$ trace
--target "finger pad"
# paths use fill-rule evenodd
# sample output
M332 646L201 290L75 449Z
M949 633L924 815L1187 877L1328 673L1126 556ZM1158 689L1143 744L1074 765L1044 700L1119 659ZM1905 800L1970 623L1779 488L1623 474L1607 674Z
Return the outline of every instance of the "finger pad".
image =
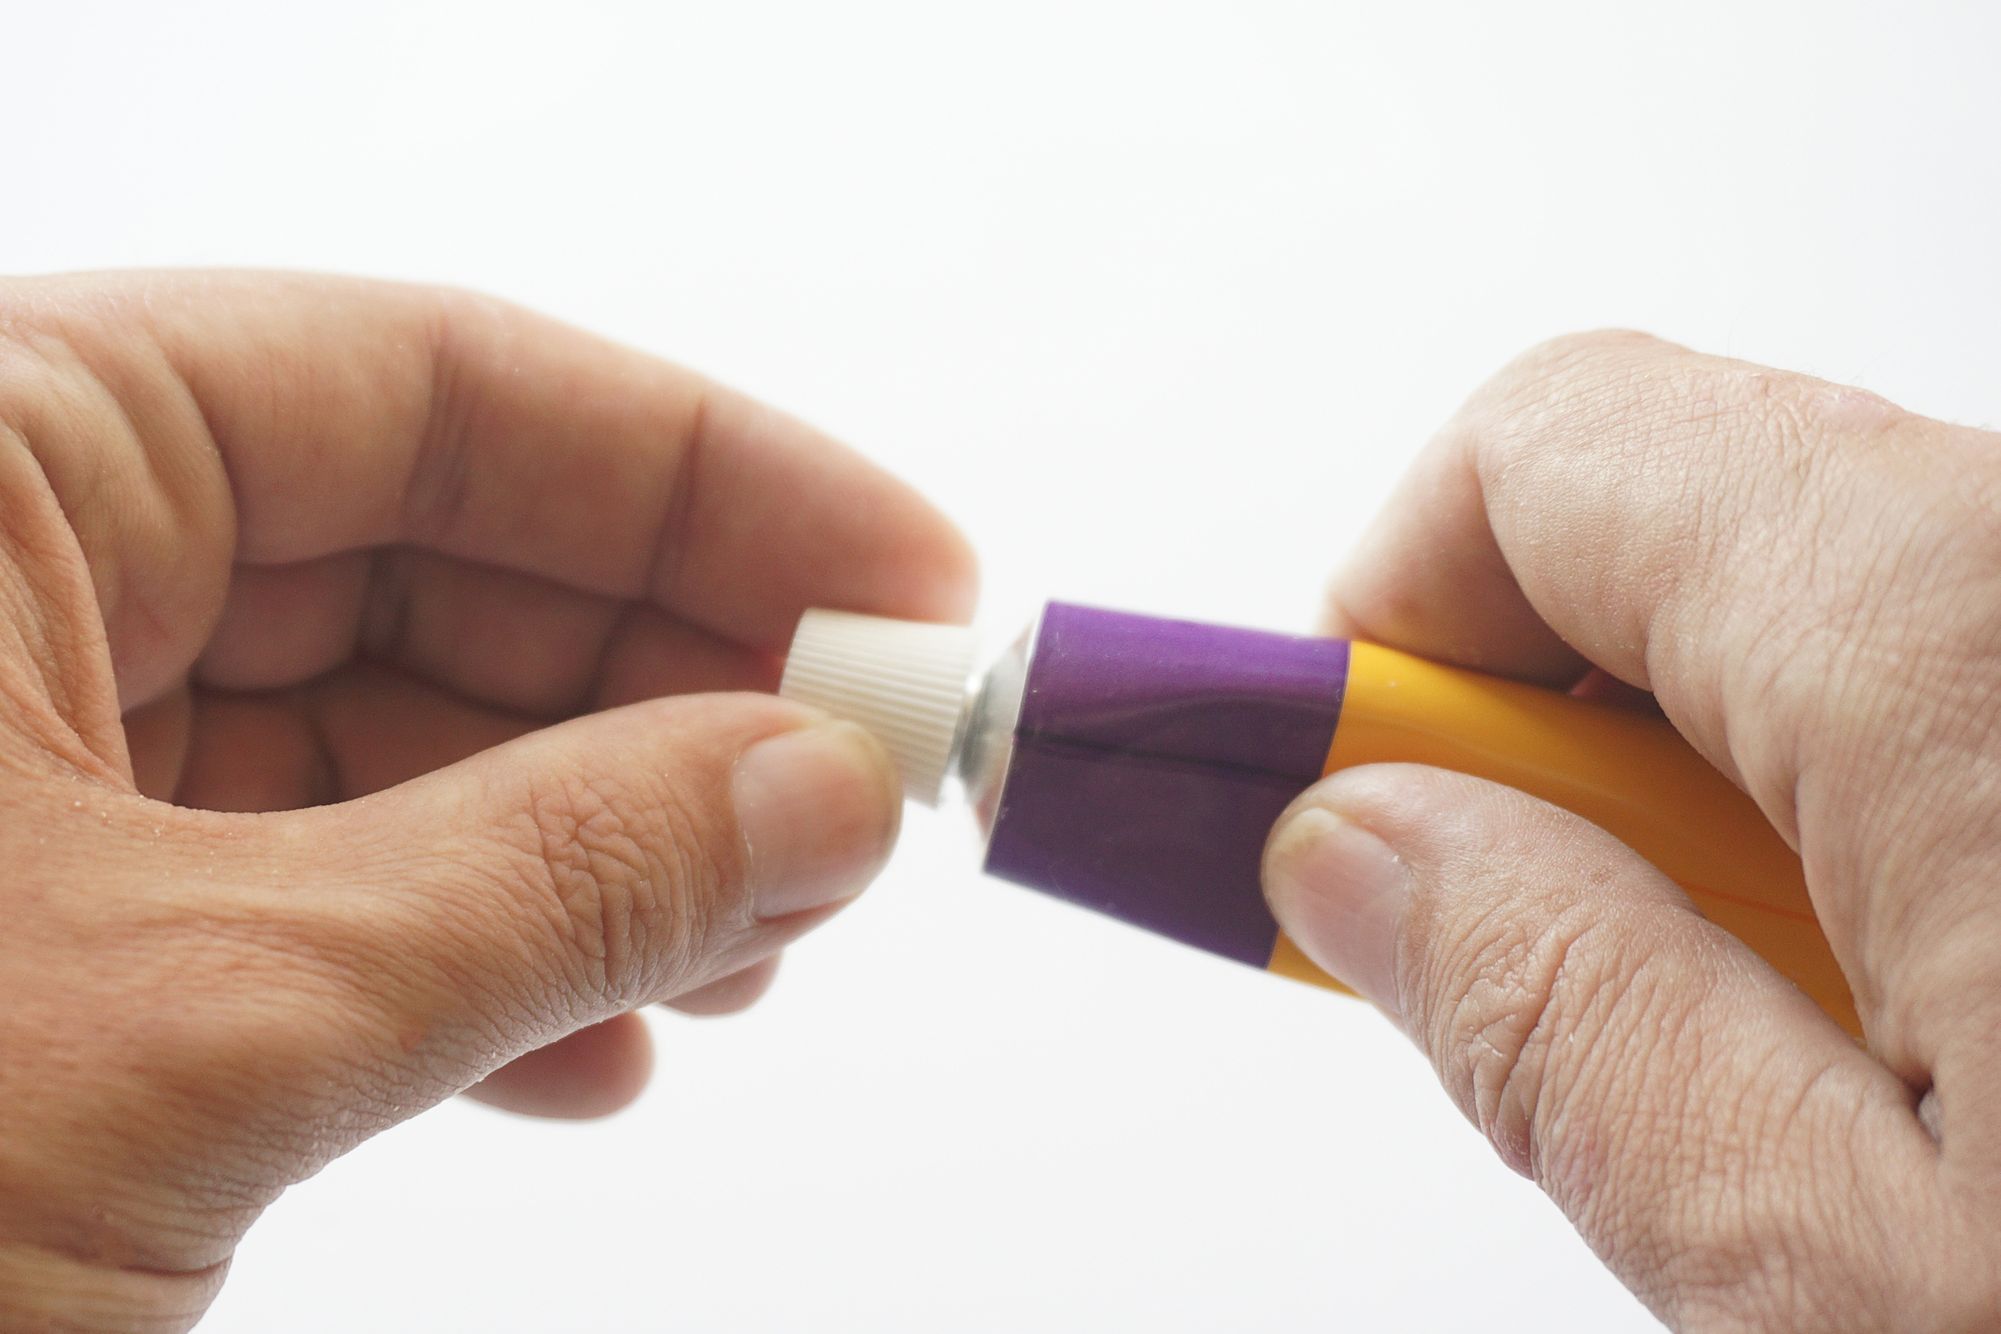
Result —
M465 1091L474 1099L518 1114L561 1119L585 1119L611 1114L629 1105L644 1089L652 1070L652 1044L646 1025L637 1013L628 1013L570 1034L549 1045L522 1055Z

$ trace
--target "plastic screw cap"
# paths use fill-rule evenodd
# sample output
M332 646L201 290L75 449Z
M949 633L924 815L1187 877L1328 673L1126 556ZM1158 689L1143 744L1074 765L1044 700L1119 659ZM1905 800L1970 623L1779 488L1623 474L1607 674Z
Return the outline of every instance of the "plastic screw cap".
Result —
M937 805L963 728L978 645L974 632L964 627L915 622L815 608L803 616L790 649L779 693L855 722L876 736L895 759L908 796L927 804Z

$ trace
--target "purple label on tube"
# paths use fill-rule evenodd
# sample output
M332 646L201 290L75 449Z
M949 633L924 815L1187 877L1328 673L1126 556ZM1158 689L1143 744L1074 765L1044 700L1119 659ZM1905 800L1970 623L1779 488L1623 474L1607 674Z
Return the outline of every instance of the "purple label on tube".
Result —
M1263 968L1278 937L1258 882L1262 850L1275 818L1298 793L1320 777L1339 716L1348 658L1346 642L1175 621L1054 603L1047 606L1037 635L1010 763L996 811L986 863L989 872L1210 951Z

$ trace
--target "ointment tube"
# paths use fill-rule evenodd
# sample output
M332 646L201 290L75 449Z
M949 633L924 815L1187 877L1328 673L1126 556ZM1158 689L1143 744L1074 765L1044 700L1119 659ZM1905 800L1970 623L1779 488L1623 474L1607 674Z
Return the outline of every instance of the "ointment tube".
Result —
M1503 783L1581 815L1620 839L1681 885L1704 914L1745 941L1853 1033L1859 1030L1850 994L1812 913L1800 860L1750 800L1657 718L1431 662L1369 643L1293 636L1049 603L1035 627L982 674L970 630L825 611L807 613L796 636L780 691L870 727L897 758L911 796L935 805L949 785L964 793L987 835L986 871L1194 946L1303 981L1340 989L1278 930L1260 890L1261 853L1275 819L1302 790L1331 771L1374 762L1421 762Z

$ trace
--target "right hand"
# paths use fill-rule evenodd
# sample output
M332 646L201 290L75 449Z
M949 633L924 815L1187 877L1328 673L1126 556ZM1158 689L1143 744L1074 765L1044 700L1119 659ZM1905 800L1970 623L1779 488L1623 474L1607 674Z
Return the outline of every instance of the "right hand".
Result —
M1703 919L1675 885L1601 830L1516 792L1455 774L1405 765L1351 769L1317 784L1281 821L1267 853L1267 894L1283 927L1318 964L1377 1003L1426 1051L1449 1092L1509 1164L1542 1184L1616 1273L1670 1324L1695 1328L2001 1328L2001 623L2001 436L1915 417L1863 392L1617 334L1566 339L1528 355L1477 394L1428 453L1336 587L1328 629L1460 665L1563 688L1599 671L1648 692L1690 742L1750 794L1802 855L1816 912L1854 993L1867 1035L1862 1048L1744 945Z

